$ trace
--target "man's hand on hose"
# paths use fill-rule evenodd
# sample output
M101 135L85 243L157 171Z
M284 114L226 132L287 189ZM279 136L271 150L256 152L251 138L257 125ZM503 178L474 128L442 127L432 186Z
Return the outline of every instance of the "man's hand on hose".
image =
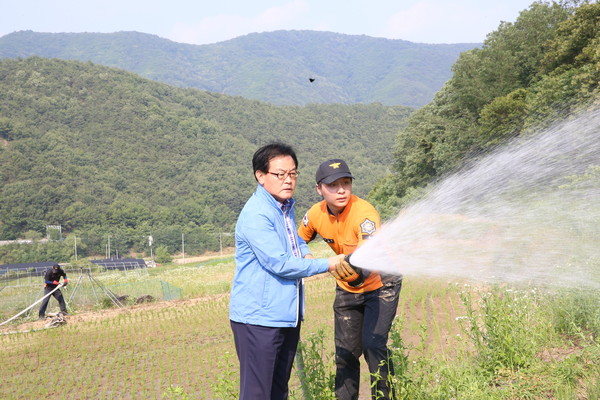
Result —
M330 273L337 279L347 283L351 286L354 287L360 286L364 281L364 275L362 269L358 267L352 266L349 262L349 256L345 256L342 260L341 258L333 270L330 270Z
M64 278L66 279L63 279L63 286L66 286L68 283L68 279Z
M337 264L344 259L344 254L340 254L328 258L329 269L328 270L332 275L334 270L335 271Z
M53 285L58 285L59 283L59 282L55 280L54 282L53 280Z

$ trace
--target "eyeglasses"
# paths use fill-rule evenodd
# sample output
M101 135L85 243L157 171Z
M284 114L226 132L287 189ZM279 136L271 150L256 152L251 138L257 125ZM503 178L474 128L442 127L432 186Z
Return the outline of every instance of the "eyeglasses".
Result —
M276 172L278 173L271 172L267 172L270 174L275 176L280 180L285 180L288 176L293 180L297 179L298 175L299 175L299 171L295 170L294 171L284 172Z

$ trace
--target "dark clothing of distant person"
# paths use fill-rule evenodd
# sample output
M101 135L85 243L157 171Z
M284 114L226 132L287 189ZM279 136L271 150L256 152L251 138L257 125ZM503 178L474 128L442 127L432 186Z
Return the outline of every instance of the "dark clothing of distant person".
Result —
M46 296L50 293L57 287L61 276L63 279L63 284L67 284L68 282L67 276L64 270L56 263L54 266L47 269L44 279L44 299L41 304L39 311L39 318L45 318L45 313L51 296ZM66 303L60 289L52 292L52 296L58 301L61 312L67 313Z

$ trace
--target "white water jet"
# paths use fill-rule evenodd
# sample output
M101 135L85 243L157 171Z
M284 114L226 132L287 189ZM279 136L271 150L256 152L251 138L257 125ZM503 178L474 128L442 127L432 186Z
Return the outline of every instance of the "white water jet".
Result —
M434 185L422 199L403 209L395 219L383 225L381 231L352 255L352 263L363 268L395 274L467 279L485 282L506 282L573 287L600 288L600 109L557 124L536 134L518 138Z

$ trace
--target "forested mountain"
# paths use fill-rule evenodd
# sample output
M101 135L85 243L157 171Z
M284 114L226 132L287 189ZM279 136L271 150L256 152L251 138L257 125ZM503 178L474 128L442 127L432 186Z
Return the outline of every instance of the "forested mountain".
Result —
M297 194L299 215L318 199L314 189L314 173L319 162L334 157L343 157L349 162L355 175L357 194L366 195L375 181L391 171L393 139L412 110L402 106L354 105L275 106L267 103L192 89L177 88L143 78L131 73L90 63L34 57L20 60L0 60L0 239L12 239L32 230L44 235L46 224L62 224L64 232L100 236L119 231L126 237L121 254L154 232L156 239L170 234L180 243L182 229L226 232L231 230L239 211L256 186L251 167L252 154L261 145L277 140L292 144L298 153L301 174ZM97 252L103 248L97 242Z
M598 107L600 103L600 4L596 2L567 1L559 3L549 2L536 2L520 14L515 23L503 23L498 30L489 35L482 48L462 53L453 68L454 75L435 96L434 100L411 115L407 125L398 136L395 149L394 173L380 183L370 196L386 216L394 215L397 209L410 200L425 186L476 157L518 135L523 135L555 118L561 118L581 107Z
M40 33L29 31L21 31L0 37L0 58L23 58L31 56L86 61L124 69L154 80L181 87L188 87L264 101L279 105L302 105L312 103L342 103L346 104L379 102L386 105L422 106L427 103L451 76L451 67L461 52L475 48L478 44L421 44L405 41L314 31L281 31L251 34L226 41L208 45L192 45L177 43L152 35L137 32L99 33Z

